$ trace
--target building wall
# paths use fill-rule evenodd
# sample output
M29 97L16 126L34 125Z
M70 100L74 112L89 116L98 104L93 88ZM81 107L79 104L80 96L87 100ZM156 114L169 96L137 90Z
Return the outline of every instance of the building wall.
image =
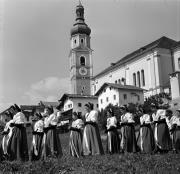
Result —
M99 94L98 99L99 110L104 109L110 104L119 106L122 105L130 103L132 103L137 104L135 103L143 104L144 102L144 98L143 91L132 90L116 89L111 87L107 87ZM126 98L124 98L124 95L126 95ZM114 99L114 95L116 96ZM107 99L108 97L108 101Z
M175 71L180 71L180 47L177 47L179 48L175 49L173 54L174 60L174 65ZM179 58L179 62L178 60Z
M122 77L126 79L126 85L134 85L133 78L133 73L135 73L136 75L136 86L139 86L137 82L137 72L139 71L140 73L141 84L140 87L144 89L149 90L143 95L146 97L162 92L165 85L169 84L169 73L172 73L172 63L171 54L169 50L165 49L156 49L158 50L150 51L140 56L139 56L134 59L129 61L123 65L113 69L112 71L105 74L94 79L93 78L92 89L92 93L95 94L101 86L105 83L115 83L115 82L119 83L119 78L121 81ZM142 83L142 76L141 71L144 70L145 84L144 86ZM123 84L122 80L120 83Z
M66 111L72 109L73 109L73 113L74 111L77 112L82 112L80 113L85 114L85 109L84 105L88 103L89 102L93 103L94 105L94 109L97 110L98 110L98 104L97 106L98 102L98 99L86 98L69 98L71 99L67 99L64 104L64 111ZM79 103L81 103L81 106L79 106Z
M176 73L170 76L171 87L171 91L172 99L176 99L176 98L180 97L180 73Z
M119 94L118 90L113 88L107 87L100 93L99 97L98 95L98 100L99 110L103 109L110 104L114 105L118 105L119 107ZM114 99L114 96L116 96L116 99ZM108 98L108 102L107 100Z

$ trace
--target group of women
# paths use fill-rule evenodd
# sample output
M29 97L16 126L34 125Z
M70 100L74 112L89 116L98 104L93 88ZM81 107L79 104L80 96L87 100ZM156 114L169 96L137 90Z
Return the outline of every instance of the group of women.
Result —
M173 116L171 110L157 109L153 103L151 106L151 111L144 110L142 115L140 118L140 128L135 131L136 126L134 121L133 114L129 112L125 106L121 106L120 108L122 115L119 123L114 113L112 108L107 109L106 140L106 151L111 154L129 152L136 152L140 151L143 153L167 152L172 149L178 153L180 150L180 113L179 109ZM20 108L16 104L11 107L11 111L7 113L9 121L7 122L3 132L3 137L0 150L0 159L17 160L25 161L29 159L34 160L45 159L48 157L62 157L62 150L59 136L57 132L58 114L53 112L53 108L49 106L45 108L43 114L37 113L35 114L32 134L32 139L30 153L29 155L26 130L26 119ZM86 113L83 119L75 112L73 113L72 118L73 120L70 129L69 147L71 156L77 157L91 155L100 155L104 154L101 138L98 126L98 112L93 109L93 104L88 102L85 106Z
M61 157L62 155L62 150L60 141L59 136L58 136L56 127L58 122L58 119L57 114L54 113L52 107L46 107L43 112L42 115L40 113L36 113L34 118L33 120L34 124L32 124L32 140L30 154L29 153L28 145L27 141L26 120L25 116L20 109L16 104L10 107L10 111L6 114L9 121L7 122L3 132L3 138L1 143L0 152L0 159L17 160L24 161L29 160L29 156L31 160L33 160L44 159L50 156Z

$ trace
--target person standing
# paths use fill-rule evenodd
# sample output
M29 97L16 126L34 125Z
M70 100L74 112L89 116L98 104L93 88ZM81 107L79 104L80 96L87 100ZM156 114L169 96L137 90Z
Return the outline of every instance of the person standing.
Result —
M155 146L156 144L155 149L156 147L155 152L162 152L160 153L168 152L171 148L171 144L172 146L171 142L169 130L166 122L166 110L162 109L158 109L156 114L153 118L153 121L155 125L154 132Z
M97 122L98 122L98 112L94 110L93 109L93 105L92 103L89 103L85 104L85 109L87 113L86 113L85 117L86 123L85 121L85 126L83 136L83 154L86 155L100 155L104 154L104 152L102 144L101 139Z
M107 111L107 126L106 124L107 130L107 152L111 154L115 153L119 153L120 148L120 144L119 135L117 131L117 121L116 117L115 117L112 109L110 107Z
M142 153L152 153L154 151L155 145L153 132L151 126L151 118L149 114L145 109L143 112L144 113L140 118L140 134L138 143L140 147Z
M31 154L31 158L32 162L34 160L39 160L41 156L42 146L43 133L44 123L42 119L42 115L39 113L35 113L35 119L36 121L34 125L32 135L33 133L32 143Z
M73 120L72 124L70 128L70 141L69 139L70 154L71 156L79 158L79 157L83 155L82 142L82 131L84 123L83 122L79 115L78 116L77 112L73 112L72 117Z
M125 106L121 106L120 108L121 114L122 112L120 125L121 127L121 133L122 137L120 143L121 152L137 152L138 148L137 150L137 145L135 133L135 129L134 126L135 122L133 118L133 115L131 113L127 112L127 110Z
M26 120L25 116L22 112L20 108L15 104L14 106L15 106L14 112L13 121L10 125L11 126L13 126L12 134L9 140L8 147L7 146L7 151L9 155L9 159L12 160L17 160L24 161L28 160L28 150L27 137L25 123L26 125Z
M13 116L11 112L7 111L5 114L6 116L7 122L4 128L4 129L3 133L2 131L3 137L1 144L1 148L2 156L3 158L1 159L8 159L8 154L7 149L9 141L10 137L11 139L13 127L9 125L11 125L12 122L13 124Z
M176 109L176 113L172 116L171 120L170 118L171 127L170 131L172 135L172 140L173 148L174 152L179 153L180 151L180 109L178 109L177 111Z
M61 157L62 155L62 151L60 139L58 134L57 131L56 126L57 128L58 118L57 116L54 112L53 114L53 110L52 106L47 106L44 111L44 114L43 114L45 118L44 119L44 133L42 145L42 158L46 159L48 157Z

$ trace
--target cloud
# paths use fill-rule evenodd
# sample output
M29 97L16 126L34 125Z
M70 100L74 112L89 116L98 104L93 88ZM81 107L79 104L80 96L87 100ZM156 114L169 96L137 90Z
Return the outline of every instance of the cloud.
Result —
M69 78L64 78L52 77L48 77L44 79L43 79L38 82L34 83L31 85L29 90L25 92L25 94L23 97L28 99L30 104L36 104L40 101L56 101L60 98L63 93L68 92L69 92L70 82Z

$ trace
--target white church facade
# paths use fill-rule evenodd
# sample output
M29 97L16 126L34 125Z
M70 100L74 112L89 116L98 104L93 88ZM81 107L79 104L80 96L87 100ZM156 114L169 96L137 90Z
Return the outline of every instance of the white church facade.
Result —
M169 74L174 73L173 47L178 43L174 40L170 39L166 37L161 37L161 38L129 54L110 66L92 78L92 94L96 93L104 83L111 83L127 85L132 85L143 88L145 90L144 95L146 97L163 92L170 92L170 83Z

